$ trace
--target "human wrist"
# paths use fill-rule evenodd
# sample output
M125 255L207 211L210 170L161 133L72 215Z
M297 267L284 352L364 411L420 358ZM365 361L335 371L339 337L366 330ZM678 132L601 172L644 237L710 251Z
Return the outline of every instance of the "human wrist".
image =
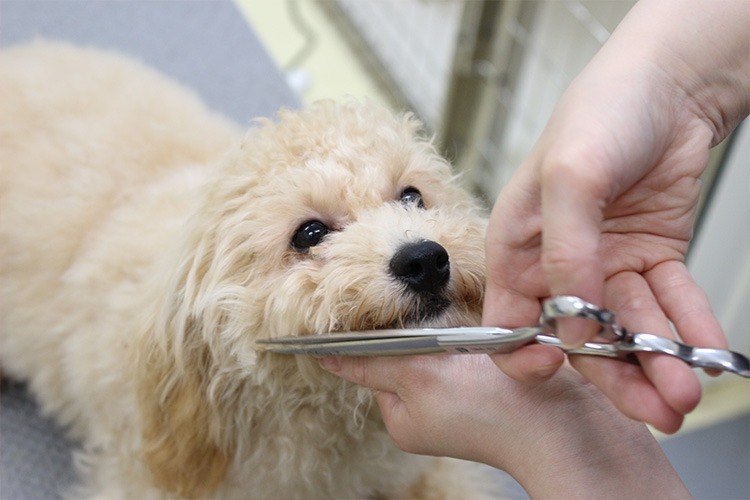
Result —
M689 111L708 125L713 135L712 146L721 141L750 113L750 32L747 28L750 17L750 3L743 0L640 0L613 34L602 51L609 58L627 65L630 60L637 64L650 63L659 74L665 91L669 94L677 108L675 112Z
M537 427L529 426L533 432L517 449L512 461L500 465L517 480L532 498L628 498L654 496L661 498L686 498L690 496L658 444L643 424L626 418L594 387L588 385L563 391L563 396L550 398L550 404L539 406L539 412L548 412L547 416L535 421Z

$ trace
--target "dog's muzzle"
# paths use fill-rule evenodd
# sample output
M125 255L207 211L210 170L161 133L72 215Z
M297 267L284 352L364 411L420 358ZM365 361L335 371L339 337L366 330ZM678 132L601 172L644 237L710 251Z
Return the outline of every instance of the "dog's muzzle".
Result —
M410 243L403 246L392 256L389 266L390 272L411 291L420 295L429 296L439 295L445 289L450 277L450 265L449 256L445 248L433 241L426 240L416 243Z

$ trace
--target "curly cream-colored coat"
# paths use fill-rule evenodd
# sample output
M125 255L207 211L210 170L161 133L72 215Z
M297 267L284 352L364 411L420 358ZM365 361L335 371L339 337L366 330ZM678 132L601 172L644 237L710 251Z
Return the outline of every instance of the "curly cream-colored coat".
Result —
M403 325L473 325L479 322L483 287L483 221L470 197L457 185L448 165L420 135L419 122L372 106L321 103L309 111L281 112L277 122L263 121L243 138L235 126L206 110L193 94L141 65L118 55L51 42L35 42L0 54L0 361L6 376L27 380L45 411L54 414L82 444L83 483L76 495L98 498L473 498L477 493L463 463L405 454L390 441L370 393L322 371L313 358L264 353L253 342L262 338ZM399 247L424 240L438 242L450 255L450 280L430 301L408 289L387 264ZM290 244L302 224L318 220L331 231L308 249ZM406 188L417 188L425 206L399 199Z

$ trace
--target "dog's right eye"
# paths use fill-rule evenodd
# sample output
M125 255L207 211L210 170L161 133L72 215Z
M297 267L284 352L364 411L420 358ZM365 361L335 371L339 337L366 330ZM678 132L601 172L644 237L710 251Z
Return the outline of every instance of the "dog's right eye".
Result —
M323 237L330 232L329 228L324 224L322 222L313 220L303 223L294 234L291 241L291 245L297 250L304 251L319 244Z

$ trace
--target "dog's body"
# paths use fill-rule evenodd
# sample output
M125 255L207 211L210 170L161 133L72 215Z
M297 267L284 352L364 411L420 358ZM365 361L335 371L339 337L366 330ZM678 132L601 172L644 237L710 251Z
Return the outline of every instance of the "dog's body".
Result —
M98 51L40 42L0 54L0 362L6 375L27 380L46 412L53 413L83 444L88 496L104 498L153 498L176 497L266 498L470 497L476 494L461 464L402 453L390 440L369 393L321 370L314 359L261 352L253 342L259 338L398 326L445 326L478 324L483 290L483 222L469 196L454 184L449 167L418 134L418 123L371 107L320 105L310 112L282 112L280 123L267 122L243 139L236 127L209 113L192 94L136 63Z

